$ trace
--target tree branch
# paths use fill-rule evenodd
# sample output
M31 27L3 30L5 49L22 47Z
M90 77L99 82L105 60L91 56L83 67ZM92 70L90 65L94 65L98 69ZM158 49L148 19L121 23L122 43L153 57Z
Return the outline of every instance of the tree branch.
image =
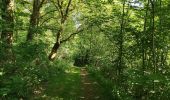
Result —
M57 19L57 17L50 17L46 19L38 26L41 26L46 22L51 19Z
M42 0L40 3L39 8L41 8L45 1L46 0Z
M67 18L69 10L69 8L71 4L72 0L69 0L65 13L65 20Z
M58 10L52 10L48 12L41 16L40 15L40 19L49 14L50 13L52 13Z
M63 12L62 9L61 11L62 7L59 2L59 0L57 0L57 6L53 0L51 0L51 1L55 7L59 12L61 15L62 16L63 16Z
M60 0L57 0L57 2L58 8L55 4L55 7L58 9L59 6L59 10L62 17L63 19L64 14L62 10L62 6L59 1Z
M63 43L68 41L69 40L71 39L69 38L76 36L74 35L78 34L84 30L85 29L80 29L82 30L79 30L73 33L68 37L65 39L60 41L60 43Z

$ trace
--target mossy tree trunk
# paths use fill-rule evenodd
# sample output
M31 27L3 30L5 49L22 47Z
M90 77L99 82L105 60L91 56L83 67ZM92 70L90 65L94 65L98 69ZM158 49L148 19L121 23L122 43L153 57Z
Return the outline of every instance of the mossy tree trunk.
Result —
M7 61L11 61L13 57L12 48L13 37L14 23L14 0L2 0L1 3L2 1L1 10L2 14L1 17L3 21L2 26L1 38L2 42L2 54L4 55L4 59L2 60Z

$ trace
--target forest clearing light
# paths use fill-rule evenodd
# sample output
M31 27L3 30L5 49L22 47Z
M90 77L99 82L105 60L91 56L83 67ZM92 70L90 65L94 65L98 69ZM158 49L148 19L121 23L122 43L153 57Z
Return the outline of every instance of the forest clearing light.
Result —
M132 0L130 3L130 5L136 9L140 8L144 8L144 5L138 0Z

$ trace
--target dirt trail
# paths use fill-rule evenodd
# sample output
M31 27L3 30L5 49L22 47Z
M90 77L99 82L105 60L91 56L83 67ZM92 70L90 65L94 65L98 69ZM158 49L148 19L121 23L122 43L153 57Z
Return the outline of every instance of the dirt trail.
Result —
M81 74L81 81L82 85L81 83L82 87L81 85L82 88L81 89L83 94L84 95L79 98L82 100L104 100L100 97L101 95L99 88L99 84L95 81L94 82L91 78L90 80L89 74L86 69L87 68L82 68L81 71L80 76Z
M104 87L103 87L98 83L96 81L87 71L87 69L83 67L84 68L74 68L73 67L74 71L66 73L61 73L55 76L52 76L49 81L49 82L44 85L44 92L38 96L35 97L34 100L114 100L110 98L112 96L108 95L108 94Z

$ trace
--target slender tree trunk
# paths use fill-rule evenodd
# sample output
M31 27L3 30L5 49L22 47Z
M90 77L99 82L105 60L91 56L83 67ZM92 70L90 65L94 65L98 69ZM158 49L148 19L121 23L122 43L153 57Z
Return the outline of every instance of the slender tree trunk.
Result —
M39 20L40 10L42 6L42 4L46 1L44 0L34 0L33 3L33 8L32 13L30 17L30 23L27 36L27 41L29 41L33 40L33 38L36 32L36 29L39 23Z
M123 40L124 36L124 24L125 10L125 0L123 2L123 6L122 15L120 29L120 33L119 37L120 35L119 40L119 48L118 61L118 74L119 76L122 72L122 70L123 64L122 66L123 61L122 63L123 49L123 42L124 38Z
M154 69L153 72L155 75L157 73L157 69L156 56L156 52L155 48L156 50L155 45L155 0L150 0L151 6L151 20L152 24L151 22L152 26L151 29L152 29L151 33L152 37L152 65ZM154 92L156 88L156 84L153 79L153 88ZM154 94L154 98L156 99L156 94Z
M162 0L159 0L159 7L160 5L159 12L159 31L161 34L163 38L162 39L164 43L166 43L165 40L165 36L167 35L164 34L162 24L163 26L162 22L163 20L162 7ZM161 50L161 56L160 60L161 64L160 65L161 67L165 66L165 65L166 59L165 61L166 57L165 55L166 55L165 51L166 52L164 48L166 47L162 47Z
M13 38L14 22L14 13L13 15L14 9L14 0L2 0L2 4L1 8L2 12L2 17L1 15L3 22L1 37L2 42L4 51L2 52L5 53L5 59L3 60L11 60L12 58L12 46Z
M142 56L142 58L141 56L142 60L142 68L143 76L145 76L145 72L147 69L146 59L147 53L146 54L147 49L146 46L146 42L145 41L147 40L146 37L147 32L146 34L147 22L148 14L149 6L149 2L150 4L149 0L147 0L147 3L145 7L144 23L143 30L142 39L141 37L142 41L141 39L142 46L141 44ZM138 87L135 94L138 94L136 96L137 98L135 99L139 99L141 100L143 99L141 98L146 96L145 92L146 93L144 89L144 85L139 85L139 89Z
M151 5L152 9L151 13L152 11L152 64L154 68L154 72L155 74L157 70L156 59L156 53L155 48L156 50L155 45L155 0L151 0Z
M145 38L147 37L144 37L146 32L147 19L148 15L149 1L149 0L147 2L147 4L145 13L144 22L143 32L142 43L142 62L143 76L146 69L146 63L145 65L146 55L145 42L146 41Z

